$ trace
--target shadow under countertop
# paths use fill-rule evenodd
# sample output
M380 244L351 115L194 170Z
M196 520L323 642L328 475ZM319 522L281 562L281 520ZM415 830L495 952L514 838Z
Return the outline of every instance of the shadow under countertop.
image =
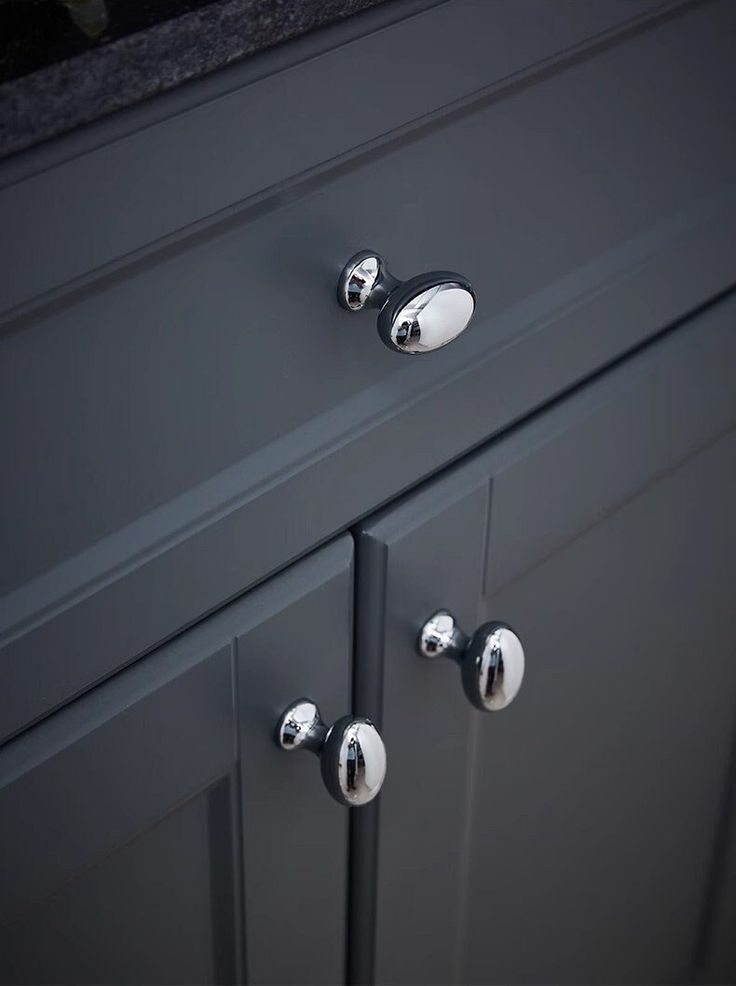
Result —
M274 45L381 3L386 0L158 0L154 3L131 0L0 0L0 159L99 118Z

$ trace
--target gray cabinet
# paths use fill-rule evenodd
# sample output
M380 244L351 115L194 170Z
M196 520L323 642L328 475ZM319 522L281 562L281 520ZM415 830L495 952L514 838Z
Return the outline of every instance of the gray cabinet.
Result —
M319 702L326 716L338 717L349 709L352 578L352 541L344 537L80 699L4 747L0 755L0 980L11 983L83 983L338 982L344 977L347 814L324 791L316 763L279 752L272 739L277 715L290 700L307 693ZM305 640L319 635L319 649L305 648Z
M728 786L736 678L732 644L736 547L736 281L735 2L663 0L400 0L376 6L363 30L348 19L0 163L0 465L0 982L490 983L722 981L736 970L734 788ZM336 303L339 271L360 248L379 250L399 278L450 267L472 282L479 301L471 327L450 346L416 360L387 352L368 313L352 316ZM385 787L377 802L350 814L328 798L315 760L276 749L273 726L289 701L313 698L329 723L351 711L382 724L389 758ZM527 650L527 674L517 700L497 715L472 710L453 664L416 655L417 628L437 608L450 609L467 632L494 618L514 626Z
M692 982L711 892L711 866L728 763L736 687L732 634L736 569L736 345L733 302L720 304L361 527L358 542L357 706L381 722L391 764L379 805L361 816L356 837L357 882L354 888L354 979L385 983ZM449 609L468 632L485 620L503 620L515 628L526 648L526 677L516 701L499 713L479 713L469 706L455 664L418 656L415 641L421 623L440 606Z
M13 463L0 477L3 523L0 559L0 741L13 736L480 445L719 294L736 281L736 191L734 3L661 4L653 0L460 0L427 2L427 8L356 39L337 32L308 52L299 47L264 53L257 70L245 63L180 92L177 104L153 100L127 115L126 132L115 131L112 120L0 166L0 270L0 463ZM471 328L452 345L421 359L402 359L379 344L372 317L348 315L336 302L337 279L348 258L364 246L381 251L399 277L449 267L472 280L479 303ZM355 111L355 79L365 80L370 94ZM391 2L375 9L389 20L402 5ZM57 661L59 648L76 660Z

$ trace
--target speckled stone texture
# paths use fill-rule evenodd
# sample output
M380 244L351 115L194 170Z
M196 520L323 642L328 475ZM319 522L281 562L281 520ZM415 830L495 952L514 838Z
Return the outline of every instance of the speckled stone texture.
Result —
M220 0L197 10L32 73L0 86L0 157L6 157L39 142L106 115L264 49L373 6L385 0Z

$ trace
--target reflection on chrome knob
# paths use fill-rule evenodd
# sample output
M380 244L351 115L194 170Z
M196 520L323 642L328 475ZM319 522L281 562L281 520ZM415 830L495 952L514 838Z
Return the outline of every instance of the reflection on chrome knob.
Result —
M343 270L338 283L338 301L347 311L358 311L364 308L378 309L378 332L383 342L394 351L411 354L422 354L443 347L460 335L471 320L475 307L475 294L469 281L461 275L447 271L436 271L419 275L402 283L390 274L382 257L374 251L364 250L352 257Z
M277 722L276 743L283 750L305 749L319 755L323 780L330 794L341 804L352 807L365 805L376 797L382 786L386 771L386 751L380 732L367 718L344 716L328 728L322 719L318 706L311 700L303 698L287 706Z
M468 698L474 706L482 711L498 711L509 705L517 695L523 680L525 661L524 651L520 639L511 628L501 622L491 622L481 625L470 638L465 635L449 612L441 609L425 623L420 632L417 645L420 655L430 658L447 657L456 661L461 667L463 687Z

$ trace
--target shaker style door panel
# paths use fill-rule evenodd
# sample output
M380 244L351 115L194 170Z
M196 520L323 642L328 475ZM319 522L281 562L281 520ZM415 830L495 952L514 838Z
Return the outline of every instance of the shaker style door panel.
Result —
M191 642L183 640L55 716L3 750L0 759L0 979L5 983L187 983L233 981L236 974L237 843L233 826L236 789L231 654L226 642L201 643L195 633Z
M710 894L710 871L727 770L736 688L733 635L736 564L736 302L722 302L362 526L358 538L356 711L377 718L393 758L378 808L356 819L356 879L353 896L354 980L390 983L691 982ZM477 712L465 695L455 662L418 656L417 635L426 618L443 607L469 635L484 621L508 622L523 643L527 669L517 698L500 712ZM376 866L359 863L372 850Z
M6 745L0 753L0 978L3 983L120 983L339 982L343 978L347 813L331 800L321 784L318 765L298 756L294 764L274 746L273 733L278 713L292 699L306 692L318 700L325 715L340 716L348 710L351 633L352 542L346 537L294 567ZM303 637L319 628L321 647L309 653ZM284 928L299 926L299 935L284 934Z

